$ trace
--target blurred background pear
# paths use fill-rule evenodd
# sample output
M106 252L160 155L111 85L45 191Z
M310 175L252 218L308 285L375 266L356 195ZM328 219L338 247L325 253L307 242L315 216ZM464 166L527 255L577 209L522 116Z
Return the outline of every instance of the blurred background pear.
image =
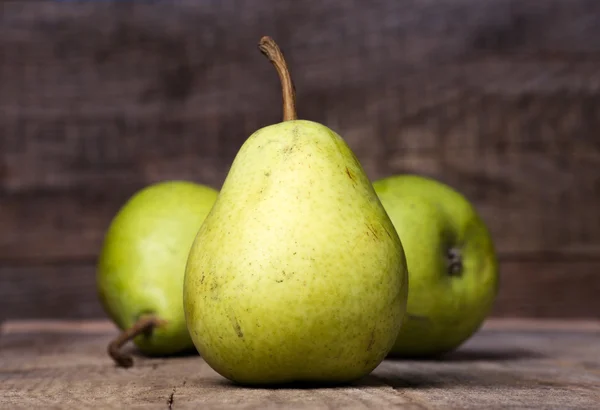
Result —
M113 219L106 234L98 262L97 285L101 302L108 315L124 333L111 347L111 354L118 363L125 366L131 366L131 358L120 354L118 347L132 337L140 351L148 355L168 355L194 348L186 327L182 302L184 273L188 254L197 232L216 200L218 192L211 187L186 181L165 181L148 186L131 197Z

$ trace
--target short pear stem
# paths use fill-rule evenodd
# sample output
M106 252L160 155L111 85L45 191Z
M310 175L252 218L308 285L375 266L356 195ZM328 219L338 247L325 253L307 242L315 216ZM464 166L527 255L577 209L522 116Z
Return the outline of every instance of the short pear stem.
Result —
M259 49L271 62L275 67L279 76L281 83L283 98L283 121L297 120L295 88L290 75L289 69L282 52L274 40L268 36L261 37L259 44Z
M153 315L142 315L134 325L127 329L126 329L113 340L112 340L108 346L108 353L118 366L128 368L133 365L133 360L131 356L124 353L120 350L124 344L141 334L151 334L153 329L166 323L165 321Z
M448 257L448 272L450 276L461 276L463 268L462 259L462 255L460 250L456 248L452 248L448 250L447 259Z

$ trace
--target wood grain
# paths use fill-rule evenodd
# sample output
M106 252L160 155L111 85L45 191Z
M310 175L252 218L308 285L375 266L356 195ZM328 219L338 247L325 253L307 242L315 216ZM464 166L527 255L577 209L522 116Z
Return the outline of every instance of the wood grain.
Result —
M326 1L264 3L243 9L231 2L178 2L167 7L156 3L7 3L0 27L3 91L0 95L0 150L3 229L0 247L1 260L55 259L96 255L103 231L123 200L145 184L169 178L191 179L219 187L238 148L253 131L280 118L280 98L276 76L255 47L258 37L267 32L276 37L289 57L298 91L301 116L325 123L344 135L373 179L400 172L415 172L437 177L469 195L489 223L502 254L550 252L600 255L600 218L595 208L600 199L600 140L596 131L600 126L600 27L589 22L600 15L600 5L589 1L516 2L495 0L480 4L462 0L457 2L379 1L365 13L350 3ZM62 229L59 219L67 219L82 230ZM44 214L32 219L38 203L44 205ZM282 23L294 20L294 30Z
M97 296L95 278L95 266L88 264L73 264L67 265L59 264L45 267L17 266L10 267L0 266L0 320L10 318L41 318L48 319L53 318L74 319L106 317Z
M522 321L513 328L508 320L497 326L491 322L475 336L460 350L440 360L422 361L386 360L369 376L351 385L331 388L292 385L274 389L247 388L233 385L217 374L197 355L167 358L149 358L137 355L135 366L128 370L116 368L105 354L105 344L116 332L108 322L52 322L47 327L40 321L38 330L21 322L9 322L3 325L0 335L0 396L3 403L11 408L61 408L65 407L122 408L201 408L238 409L270 408L325 409L351 408L370 409L425 409L448 408L461 409L518 407L530 408L594 409L600 399L597 387L600 382L599 344L593 342L597 339L600 323L594 321L596 330L578 330L569 324L567 331L560 322L529 321L524 331Z
M492 314L497 317L584 318L600 318L600 303L597 298L600 293L600 261L589 261L577 259L566 261L549 257L545 260L507 260L501 261L500 290Z
M600 318L600 305L597 298L600 293L600 261L518 261L503 260L501 264L501 286L495 306L491 314L495 317L580 318ZM70 319L101 318L105 317L96 293L94 265L85 263L68 265L60 264L49 266L0 266L0 318L23 319L51 319L55 318Z
M594 316L600 309L595 293L599 287L600 223L600 136L600 3L592 0L503 0L377 1L368 5L355 1L319 0L242 3L231 0L198 2L189 0L172 2L3 2L0 17L0 234L0 307L12 317L96 317L101 313L92 295L91 271L105 231L116 211L135 191L152 182L169 179L189 179L219 188L239 147L254 130L281 120L278 78L255 46L261 35L272 35L286 54L296 84L300 116L326 124L345 137L372 179L403 172L420 173L449 183L471 199L491 229L502 261L507 261L504 284L495 312L500 315L555 317Z

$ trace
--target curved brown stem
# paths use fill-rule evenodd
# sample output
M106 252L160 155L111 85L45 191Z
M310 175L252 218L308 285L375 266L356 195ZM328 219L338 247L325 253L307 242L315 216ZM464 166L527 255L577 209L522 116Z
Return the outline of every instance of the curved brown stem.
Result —
M297 120L295 88L290 75L289 69L284 58L283 54L278 46L272 38L268 36L261 37L259 44L259 49L271 62L275 66L281 82L283 97L283 121Z
M118 366L128 368L133 365L133 360L131 356L123 353L120 349L124 344L141 334L150 334L154 328L160 326L166 322L153 315L142 315L134 325L127 329L126 329L113 340L109 344L107 349L108 353Z

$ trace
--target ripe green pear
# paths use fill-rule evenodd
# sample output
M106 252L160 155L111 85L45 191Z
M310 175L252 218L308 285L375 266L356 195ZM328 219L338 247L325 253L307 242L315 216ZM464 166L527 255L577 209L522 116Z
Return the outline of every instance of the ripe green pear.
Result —
M436 180L415 175L401 175L381 179L373 183L376 191L402 240L408 264L410 283L406 319L390 354L396 356L437 356L455 349L474 334L490 312L498 289L498 266L491 236L485 224L469 201L454 189Z
M186 181L167 181L151 185L138 192L126 202L111 222L105 237L99 258L97 274L97 286L100 299L105 310L119 328L125 330L134 327L143 316L155 318L154 329L143 329L145 334L134 335L134 342L142 353L149 355L167 355L194 348L186 327L182 299L183 278L188 254L197 232L216 199L218 192L210 187ZM118 363L128 367L132 364L131 359L114 357Z
M408 278L402 244L361 165L349 147L337 133L319 123L296 119L292 86L280 51L272 40L263 37L260 48L278 68L284 90L284 121L258 130L247 139L236 156L213 208L200 229L190 252L184 281L184 302L187 324L196 348L208 364L221 375L240 384L267 385L291 382L346 383L370 373L386 356L395 341L405 312Z

